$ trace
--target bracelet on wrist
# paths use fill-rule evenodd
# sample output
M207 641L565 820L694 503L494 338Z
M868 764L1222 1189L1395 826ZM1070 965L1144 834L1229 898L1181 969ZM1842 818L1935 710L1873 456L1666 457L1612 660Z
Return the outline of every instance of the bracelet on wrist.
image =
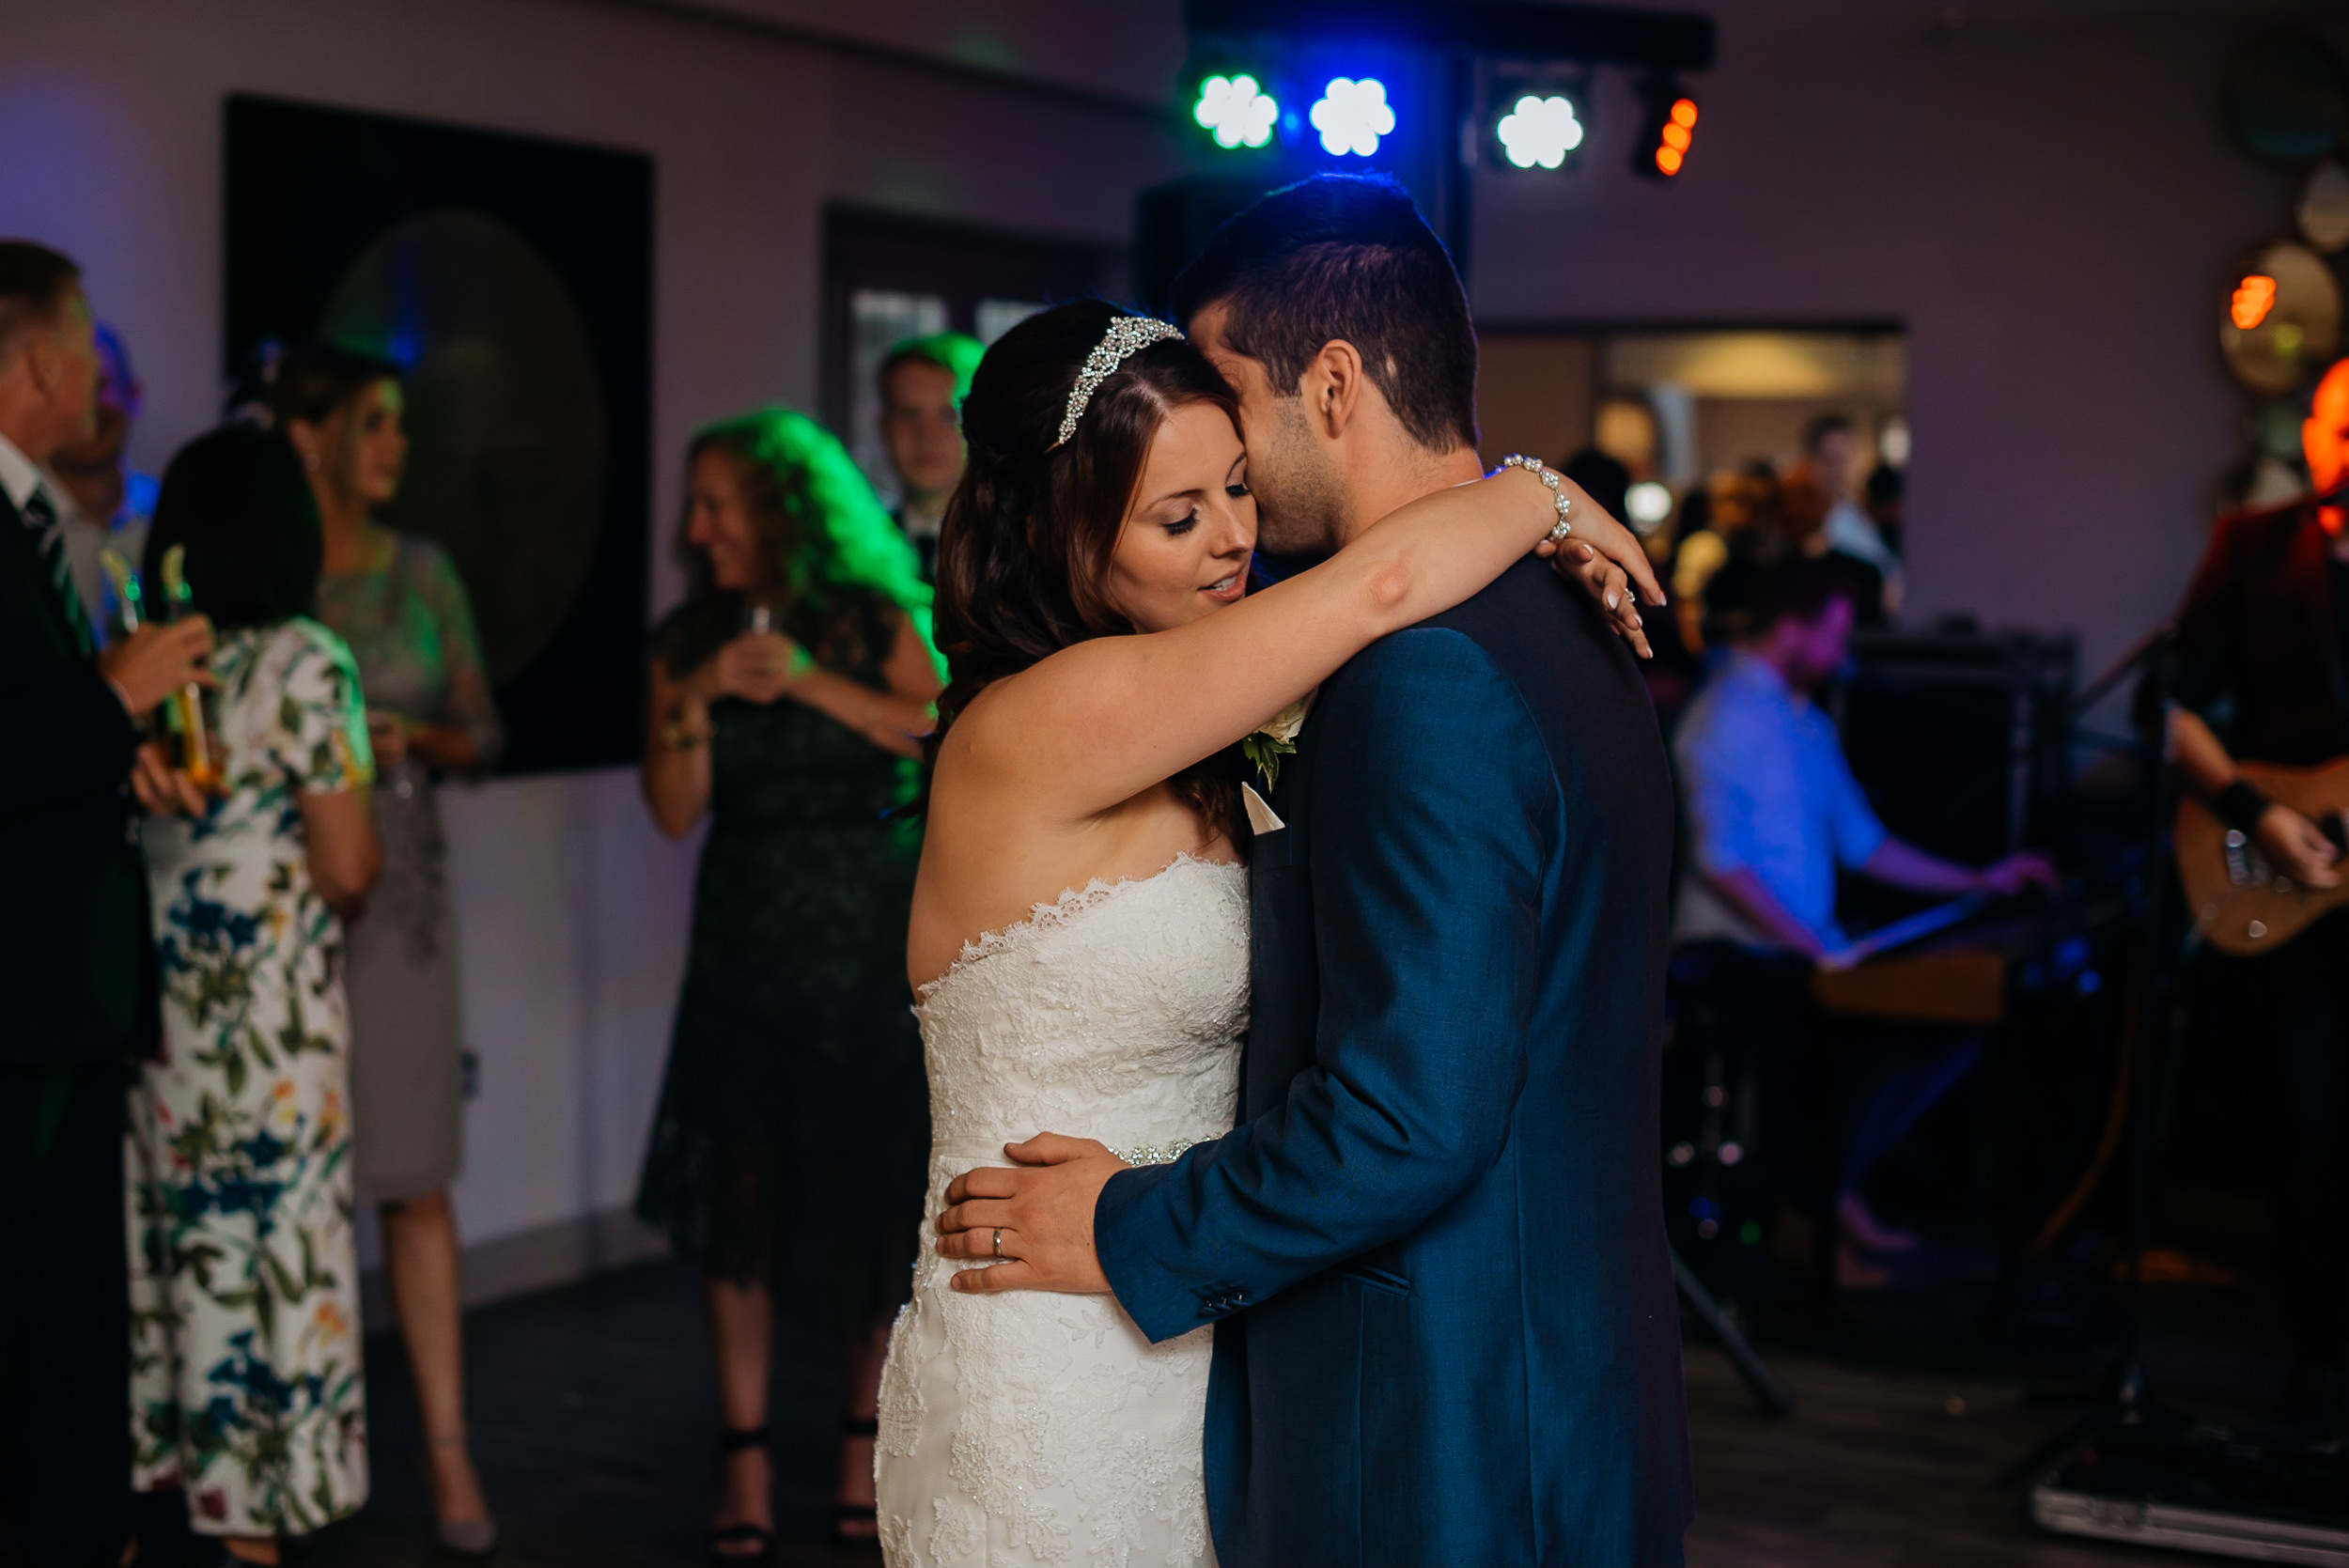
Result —
M2272 800L2248 781L2239 778L2217 795L2212 801L2214 813L2229 828L2247 834L2253 833Z
M1544 541L1554 545L1562 543L1572 532L1570 518L1571 499L1563 492L1562 475L1538 459L1520 454L1512 454L1503 458L1501 467L1522 469L1536 477L1550 492L1555 520Z

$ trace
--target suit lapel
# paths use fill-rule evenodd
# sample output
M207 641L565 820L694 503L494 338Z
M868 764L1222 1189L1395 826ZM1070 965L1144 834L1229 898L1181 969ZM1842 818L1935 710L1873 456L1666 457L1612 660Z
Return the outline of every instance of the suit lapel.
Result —
M1297 751L1285 757L1268 802L1285 826L1256 838L1251 855L1252 1023L1242 1067L1242 1119L1250 1118L1281 1102L1295 1073L1311 1064L1319 987L1315 960L1309 865L1315 726L1310 718L1297 739Z

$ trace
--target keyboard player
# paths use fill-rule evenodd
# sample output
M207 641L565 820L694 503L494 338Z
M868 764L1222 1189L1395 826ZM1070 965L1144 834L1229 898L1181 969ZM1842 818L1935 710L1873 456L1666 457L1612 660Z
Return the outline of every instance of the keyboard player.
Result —
M1751 618L1684 715L1672 746L1688 829L1675 921L1675 976L1697 987L1758 1061L1766 1117L1776 1132L1775 1184L1790 1202L1828 1192L1838 1230L1837 1273L1850 1286L1882 1282L1880 1256L1913 1249L1916 1236L1880 1224L1860 1191L1870 1171L1972 1066L1981 1042L1966 1040L1925 1060L1901 1063L1872 1086L1838 1139L1830 1184L1815 1152L1828 1141L1815 1129L1832 1123L1816 1058L1820 1021L1807 984L1812 969L1847 946L1834 911L1839 870L1926 894L2011 893L2055 881L2049 861L2035 852L2014 855L1983 869L1959 865L1903 842L1886 831L1848 768L1835 726L1812 698L1846 660L1857 592L1828 562L1798 558L1763 570L1751 588Z

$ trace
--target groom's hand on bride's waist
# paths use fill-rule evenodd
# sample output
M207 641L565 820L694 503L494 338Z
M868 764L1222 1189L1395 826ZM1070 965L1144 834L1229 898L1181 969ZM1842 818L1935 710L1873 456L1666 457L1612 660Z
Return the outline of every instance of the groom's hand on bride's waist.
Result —
M949 1184L938 1223L940 1253L944 1257L990 1263L991 1266L960 1270L951 1281L952 1288L973 1295L1022 1289L1083 1294L1107 1294L1111 1288L1098 1264L1093 1237L1093 1212L1102 1188L1127 1163L1097 1141L1043 1133L1026 1141L1005 1146L1014 1169L982 1168L967 1172Z

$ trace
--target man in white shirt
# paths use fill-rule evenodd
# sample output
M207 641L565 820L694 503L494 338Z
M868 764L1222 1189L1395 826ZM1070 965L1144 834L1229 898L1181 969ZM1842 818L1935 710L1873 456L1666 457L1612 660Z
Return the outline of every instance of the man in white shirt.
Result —
M1812 697L1844 663L1855 613L1850 588L1832 563L1797 558L1769 569L1756 584L1752 629L1727 655L1683 716L1672 748L1688 829L1673 938L1678 947L1708 949L1700 967L1731 993L1723 1007L1771 1036L1803 1049L1814 1029L1806 989L1809 970L1849 945L1834 915L1839 870L1930 894L2014 893L2055 879L2046 856L2026 851L1977 871L1933 856L1888 833L1851 773L1834 726ZM1846 1247L1877 1253L1905 1250L1916 1238L1879 1225L1858 1191L1871 1166L1970 1067L1972 1057L1952 1055L1913 1080L1895 1074L1862 1112L1835 1179L1834 1203ZM1865 1265L1847 1258L1846 1278L1865 1277Z
M1872 516L1857 501L1859 441L1856 424L1848 415L1830 413L1812 418L1804 433L1805 462L1813 480L1821 487L1828 505L1823 534L1825 549L1867 563L1882 576L1881 606L1886 619L1897 620L1905 594L1905 569L1900 556L1888 545Z

